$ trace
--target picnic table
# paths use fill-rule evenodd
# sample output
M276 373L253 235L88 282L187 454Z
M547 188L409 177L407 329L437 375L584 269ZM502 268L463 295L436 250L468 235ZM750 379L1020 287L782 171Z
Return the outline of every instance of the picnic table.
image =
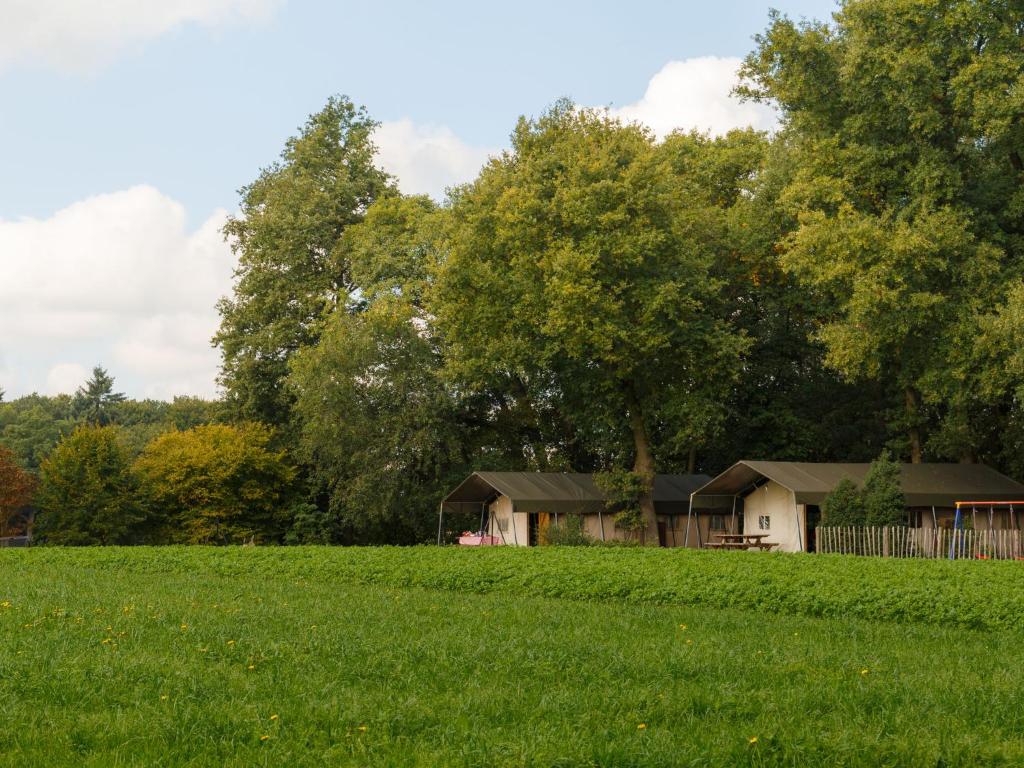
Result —
M732 549L739 550L758 549L762 551L768 551L777 546L777 543L764 541L768 534L715 533L716 541L705 543L706 548Z

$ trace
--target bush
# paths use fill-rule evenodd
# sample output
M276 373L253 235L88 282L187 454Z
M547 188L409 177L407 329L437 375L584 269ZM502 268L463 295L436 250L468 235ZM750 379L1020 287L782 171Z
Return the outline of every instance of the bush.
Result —
M332 532L335 522L331 514L322 510L314 504L307 502L298 502L291 507L288 516L292 521L291 526L285 536L285 544L293 545L312 544L329 544L333 540Z
M895 526L904 525L906 521L905 498L902 491L900 476L900 467L887 452L883 452L871 465L865 477L862 492L866 525L874 526Z
M553 521L548 525L541 538L541 545L560 546L587 546L593 543L592 538L584 532L582 516L567 514L560 517L557 523Z
M822 524L830 526L863 526L865 522L864 500L860 491L854 482L848 478L843 478L827 496L822 505Z
M880 527L904 525L906 520L905 501L901 486L900 467L887 452L883 452L869 467L863 485L860 489L848 478L843 478L828 495L822 504L823 524L831 526L875 526Z
M163 539L182 543L241 543L252 539L281 541L289 521L285 519L295 471L286 461L283 453L269 450L270 429L257 423L238 426L209 425L164 434L148 445L134 465L142 489L164 522Z
M119 429L115 427L83 426L61 440L42 465L38 500L40 511L33 530L40 540L51 544L70 545L125 544L145 541L146 519L137 501L137 488L130 470L128 451L121 443Z

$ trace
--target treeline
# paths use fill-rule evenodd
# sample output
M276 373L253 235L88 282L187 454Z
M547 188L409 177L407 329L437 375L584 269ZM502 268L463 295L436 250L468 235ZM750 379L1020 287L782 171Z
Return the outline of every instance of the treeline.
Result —
M886 450L901 460L985 461L1012 475L1024 476L1024 352L1024 253L1024 10L995 0L847 0L828 25L774 16L742 68L741 96L777 104L782 125L771 135L741 129L720 137L677 133L659 141L647 130L564 101L513 128L510 148L441 202L399 194L394 180L376 166L372 118L344 97L333 98L288 141L280 158L243 189L239 214L225 226L238 258L236 289L220 303L224 398L218 420L267 425L269 451L280 451L296 472L291 510L266 538L305 540L408 543L436 536L436 510L444 491L474 469L602 471L611 486L636 488L639 523L652 526L651 478L655 472L717 471L740 458L870 461Z
M30 529L36 541L57 544L220 543L291 540L304 507L296 482L296 470L282 449L271 446L272 430L261 424L223 423L224 404L193 398L176 398L173 402L133 401L114 391L114 379L98 366L90 379L72 396L26 396L0 405L0 537L25 535Z

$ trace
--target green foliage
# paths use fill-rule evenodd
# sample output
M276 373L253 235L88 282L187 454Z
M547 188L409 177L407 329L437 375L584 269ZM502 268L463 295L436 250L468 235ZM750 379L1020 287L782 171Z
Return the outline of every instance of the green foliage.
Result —
M826 497L822 504L822 525L831 526L862 526L866 524L866 515L863 495L855 483L848 478L843 478Z
M828 364L848 377L892 382L902 396L903 417L891 423L905 432L909 454L919 460L929 426L935 431L930 447L955 458L973 458L984 446L987 412L1000 406L1006 391L982 399L983 381L999 373L1000 361L987 365L974 354L980 319L1004 300L1009 280L1020 275L1024 251L1024 199L1021 188L1023 127L1018 90L1024 55L1020 40L1024 9L995 0L944 2L936 0L847 0L831 26L815 23L796 24L776 14L742 69L748 97L771 99L782 108L784 160L788 177L779 202L798 224L782 242L783 265L804 284L830 297L835 309L823 317L817 336L826 346Z
M110 424L114 420L113 414L117 406L125 402L126 396L122 393L114 392L114 379L100 365L93 368L91 378L77 390L71 404L72 415L86 423L102 426Z
M900 466L886 450L871 464L859 489L851 479L843 478L828 495L822 504L823 526L864 526L887 527L905 525L907 520L905 498L902 491Z
M215 338L223 354L222 381L233 409L243 417L277 425L288 423L291 402L283 383L291 353L318 340L321 318L335 307L347 305L354 284L347 246L342 237L348 227L362 220L364 212L377 199L395 193L389 176L374 166L374 149L371 137L376 124L346 97L332 97L323 110L309 117L298 136L288 139L280 161L264 169L256 180L242 189L240 215L229 220L224 231L239 259L233 296L218 303L222 324Z
M604 113L578 109L562 101L536 121L521 119L513 134L511 151L485 166L477 180L460 191L452 201L447 254L438 264L429 306L447 343L446 370L465 387L478 390L512 373L526 385L521 396L538 403L554 401L563 420L610 454L607 466L629 466L648 477L656 473L656 452L705 442L720 424L722 397L738 371L737 359L748 343L726 322L719 281L712 273L716 254L730 248L723 208L711 202L705 179L678 161L676 144L657 144L644 128L619 124ZM640 502L646 526L655 525L649 487Z
M899 464L894 461L888 453L884 452L869 468L863 484L863 502L866 524L873 526L897 526L906 524L906 504L901 485Z
M39 491L37 497L39 508L34 530L36 537L45 543L64 545L103 545L137 543L145 540L145 516L139 506L136 484L130 470L130 457L121 442L118 427L81 426L62 439L41 466Z
M322 510L314 504L308 502L300 501L292 505L287 516L291 524L284 538L284 543L289 545L318 544L329 544L333 542L337 534L337 522L330 513Z
M622 470L612 470L610 471L594 473L593 480L606 499L606 509L615 516L615 526L626 531L643 531L646 527L646 523L641 512L640 499L651 485L652 479L641 474Z
M542 534L540 544L548 546L590 546L594 541L584 530L583 520L581 516L572 514L561 515L557 522L552 520Z
M417 323L418 312L404 300L394 296L382 298L360 314L337 313L329 320L322 343L295 356L291 381L300 425L299 455L311 466L313 480L326 490L331 514L341 528L334 535L346 542L422 543L436 534L438 490L458 481L470 470L463 454L473 436L461 430L456 403L440 375L441 362L434 339Z
M71 415L71 398L67 394L50 397L33 394L0 404L0 442L14 452L19 462L30 471L37 473L42 463L64 435L71 434L77 423Z
M141 489L161 523L161 540L191 543L241 543L247 541L280 540L287 522L285 512L292 490L294 470L287 462L283 452L273 452L268 447L272 434L269 428L256 424L244 424L239 426L209 425L164 434L149 444L133 466Z

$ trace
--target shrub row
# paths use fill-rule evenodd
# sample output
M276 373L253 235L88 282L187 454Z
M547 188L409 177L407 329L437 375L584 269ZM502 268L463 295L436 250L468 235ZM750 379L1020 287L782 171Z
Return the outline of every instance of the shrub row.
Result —
M525 594L563 599L742 608L801 615L931 623L975 628L1024 630L1024 563L877 559L837 555L805 555L606 548L470 549L426 547L335 548L321 547L263 548L249 547L168 547L160 548L92 548L79 550L52 548L0 551L0 564L19 558L27 568L47 562L69 564L84 571L112 569L143 573L201 573L266 580L287 578L447 590L468 593Z

